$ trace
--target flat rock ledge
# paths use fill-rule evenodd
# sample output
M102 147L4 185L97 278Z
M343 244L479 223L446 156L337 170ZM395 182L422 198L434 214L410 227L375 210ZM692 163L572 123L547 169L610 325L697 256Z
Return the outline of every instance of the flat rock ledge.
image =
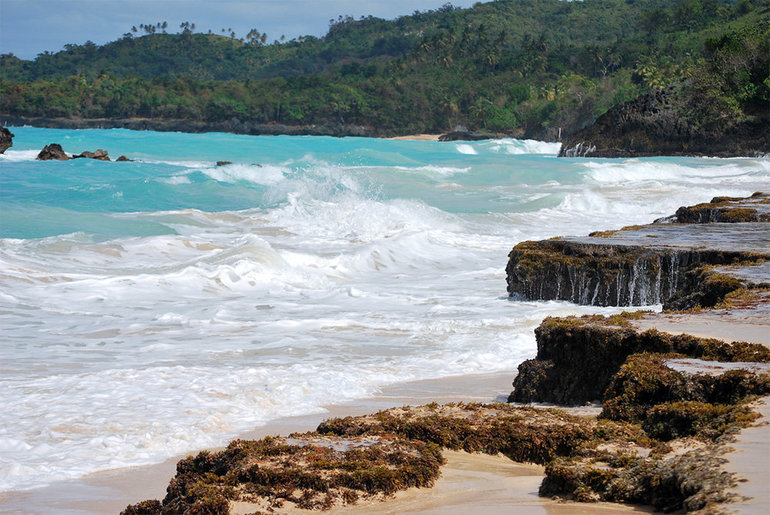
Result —
M627 227L617 231L595 232L586 237L563 237L540 241L526 241L516 245L510 253L506 271L509 296L531 300L564 300L579 304L603 306L638 306L664 304L664 309L685 309L716 306L730 292L759 284L762 280L750 281L719 272L719 266L758 264L770 260L769 194L758 192L750 197L741 199L716 197L711 203L681 208L674 216L649 225ZM671 223L684 220L690 223Z

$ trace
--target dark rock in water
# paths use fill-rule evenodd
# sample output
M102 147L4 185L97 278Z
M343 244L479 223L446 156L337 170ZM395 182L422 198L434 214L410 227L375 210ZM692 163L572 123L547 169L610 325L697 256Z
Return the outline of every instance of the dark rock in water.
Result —
M765 155L770 152L770 120L750 121L736 123L724 131L710 131L692 125L683 114L678 96L681 86L675 85L643 95L634 100L615 106L601 116L591 125L564 138L559 157L606 157L610 158L667 155L698 155L724 157Z
M65 154L60 144L52 143L43 148L36 158L38 160L68 160L71 158Z
M476 132L473 132L466 130L456 130L442 135L438 138L440 142L459 141L477 141L491 139L495 139L501 136L497 134Z
M73 155L71 159L83 158L87 158L99 160L104 161L110 161L108 154L108 152L102 149L97 149L95 152L85 151L78 155Z
M116 162L134 162L134 160L132 159L127 158L125 155L120 155L116 160Z
M216 166L222 166L232 164L232 162L230 161L217 161L216 164Z
M6 149L10 148L13 144L12 139L15 135L8 130L8 129L4 127L0 127L0 154L3 154Z

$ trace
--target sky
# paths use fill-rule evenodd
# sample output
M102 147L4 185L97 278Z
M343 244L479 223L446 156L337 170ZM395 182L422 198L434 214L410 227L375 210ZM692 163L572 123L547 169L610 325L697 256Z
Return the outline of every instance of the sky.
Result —
M288 39L303 35L321 36L326 33L330 19L346 14L357 18L370 15L390 19L419 10L435 9L445 4L447 0L118 0L0 0L0 53L12 53L21 58L30 59L45 51L57 52L67 43L82 44L89 40L101 44L118 39L134 26L168 21L168 32L178 32L180 23L188 21L196 24L196 32L205 32L210 29L216 33L229 28L236 32L236 37L243 37L252 27L268 35L269 42L283 35ZM471 7L478 0L453 0L452 4L459 7Z

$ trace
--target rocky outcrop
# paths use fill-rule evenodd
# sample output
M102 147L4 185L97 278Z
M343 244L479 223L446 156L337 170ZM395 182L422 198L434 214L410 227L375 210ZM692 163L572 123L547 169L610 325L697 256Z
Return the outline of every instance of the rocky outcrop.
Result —
M506 269L509 296L534 300L564 300L580 304L604 306L620 306L664 304L671 299L689 298L688 302L677 302L673 309L685 309L698 306L710 307L718 303L728 293L740 287L741 281L722 277L710 267L770 260L770 232L766 222L750 222L737 225L724 223L672 224L661 223L630 227L617 231L598 232L582 238L560 238L542 241L527 241L516 245L510 254ZM766 221L767 195L759 193L746 199L721 199L717 207L682 208L673 219L715 216L741 220L745 217Z
M612 379L631 355L642 352L676 353L693 357L724 361L770 361L770 351L764 346L742 342L728 344L716 339L698 338L687 335L671 335L653 330L641 331L634 328L627 320L634 314L606 318L599 316L548 318L535 331L538 349L536 358L522 363L513 384L514 389L508 398L508 402L549 402L558 404L575 405L602 399Z
M13 145L12 139L15 135L6 128L4 127L0 127L0 154L2 154L9 148Z
M37 156L36 160L69 160L70 158L62 149L61 145L55 143L51 143L43 148Z
M76 155L69 156L65 153L60 145L56 143L51 143L42 149L36 159L39 160L66 160L84 158L93 159L103 161L111 161L107 151L102 149L98 149L94 152L86 151ZM115 161L133 161L125 156L121 156Z
M710 132L693 126L681 113L679 96L680 86L671 86L665 89L653 91L634 100L614 106L588 127L564 138L559 157L606 157L610 158L667 155L698 155L724 157L765 155L770 153L770 120L748 121L735 124L724 131Z
M703 203L692 206L680 207L673 216L657 220L654 223L730 223L770 221L770 194L757 192L748 198L724 197L714 197L709 203Z
M110 161L109 157L108 152L102 149L97 149L95 152L85 151L80 154L72 156L72 159L87 158L104 161Z
M134 162L134 160L132 159L127 158L125 155L121 155L114 161L119 162Z
M442 142L459 141L477 141L491 139L496 139L504 136L503 135L481 132L469 131L466 127L459 126L452 131L439 136L438 140Z

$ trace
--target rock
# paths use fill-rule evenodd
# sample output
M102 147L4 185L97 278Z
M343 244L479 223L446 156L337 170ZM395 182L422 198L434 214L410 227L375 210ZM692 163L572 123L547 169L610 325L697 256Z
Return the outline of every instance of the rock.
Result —
M464 128L459 128L462 130L457 130L439 136L439 141L443 142L456 141L476 141L499 138L500 135L490 133L472 132Z
M737 122L722 132L713 132L693 126L682 113L680 94L682 85L673 85L661 90L655 90L630 101L614 106L589 126L564 138L559 157L606 157L610 158L667 155L686 155L723 157L764 155L770 152L770 120Z
M765 221L737 224L708 223L692 224L661 223L625 228L621 230L593 233L587 237L570 237L519 243L511 252L506 270L509 295L534 300L565 300L584 305L611 306L649 305L665 303L664 308L687 309L694 307L710 307L721 301L727 293L741 287L741 281L729 279L707 267L759 261L770 259L770 232ZM747 199L729 199L716 208L725 210L720 216L740 218L748 213L751 219L767 220L764 214L769 207L763 194L758 194ZM701 214L701 209L695 206L692 212ZM749 213L747 205L754 206Z
M8 130L8 129L4 127L0 127L0 154L3 154L6 149L10 148L13 144L12 139L15 135Z
M62 149L61 145L55 143L51 143L43 148L36 158L38 160L68 160L71 158L66 155Z
M714 197L710 202L686 207L680 207L673 217L661 220L661 222L690 223L732 223L747 222L770 221L770 195L757 192L748 198Z
M216 164L216 166L223 166L228 165L233 163L230 161L217 161Z
M602 399L616 374L631 355L642 352L667 353L677 353L697 358L706 357L723 361L770 361L770 351L762 345L740 342L729 344L710 338L699 338L684 334L673 335L653 330L642 331L632 327L628 320L636 315L632 313L605 318L597 315L584 317L548 318L536 329L537 355L535 359L525 361L519 366L518 373L513 383L513 391L508 398L508 402L548 402L560 404L573 405Z
M132 159L127 158L125 155L120 155L116 160L116 162L134 162L134 160Z
M110 161L108 154L108 152L102 149L97 149L95 152L85 151L78 155L73 155L71 159L83 158L87 158L99 160L104 161Z

